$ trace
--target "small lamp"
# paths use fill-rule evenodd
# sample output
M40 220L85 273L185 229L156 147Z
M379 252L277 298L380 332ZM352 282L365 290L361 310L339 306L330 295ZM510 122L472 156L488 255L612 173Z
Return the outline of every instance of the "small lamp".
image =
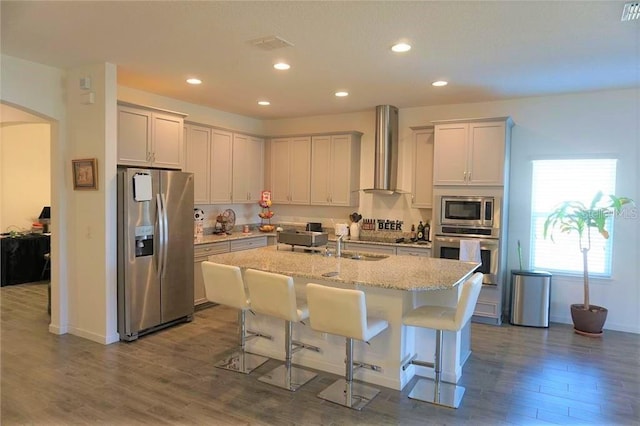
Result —
M40 222L43 226L43 232L49 232L50 214L50 206L44 206L38 218L39 224Z

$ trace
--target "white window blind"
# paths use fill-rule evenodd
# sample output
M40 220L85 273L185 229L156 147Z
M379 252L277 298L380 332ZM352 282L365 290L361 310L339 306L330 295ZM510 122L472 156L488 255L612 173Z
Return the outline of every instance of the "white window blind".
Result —
M532 190L531 257L530 261L533 268L559 272L581 274L583 270L582 257L579 246L577 233L565 234L557 230L553 231L554 241L544 238L544 222L551 211L561 202L571 200L581 201L588 206L596 193L600 190L606 195L615 193L616 167L617 159L575 159L573 160L533 160ZM609 218L606 228L610 234L609 239L605 239L596 231L591 233L591 249L588 254L589 265L589 273L593 275L610 276L611 272L612 241L613 237L612 218Z

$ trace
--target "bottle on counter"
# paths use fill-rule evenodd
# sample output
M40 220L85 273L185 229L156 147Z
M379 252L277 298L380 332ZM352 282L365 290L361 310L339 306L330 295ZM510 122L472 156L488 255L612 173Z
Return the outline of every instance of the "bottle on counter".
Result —
M424 238L424 226L422 222L421 220L417 228L417 240L423 240Z
M424 231L424 240L428 242L430 242L431 241L430 236L430 231L431 229L430 224L427 220Z
M413 224L412 223L410 237L411 241L415 241L416 239L416 234L415 225Z

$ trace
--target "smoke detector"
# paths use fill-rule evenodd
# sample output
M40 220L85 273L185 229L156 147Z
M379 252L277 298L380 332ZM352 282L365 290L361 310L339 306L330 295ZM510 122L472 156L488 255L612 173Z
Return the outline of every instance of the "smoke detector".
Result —
M286 47L290 47L294 46L293 43L287 41L278 36L268 36L248 41L250 44L263 50L272 50Z
M634 2L630 3L626 3L624 6L622 15L621 20L622 22L640 19L640 2Z

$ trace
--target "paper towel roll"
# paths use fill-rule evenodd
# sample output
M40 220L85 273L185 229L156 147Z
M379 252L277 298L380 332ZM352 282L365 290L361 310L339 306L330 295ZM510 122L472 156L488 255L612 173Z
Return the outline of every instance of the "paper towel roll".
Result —
M349 232L349 228L348 224L344 223L339 223L335 224L335 235L338 236L343 235L347 236Z

